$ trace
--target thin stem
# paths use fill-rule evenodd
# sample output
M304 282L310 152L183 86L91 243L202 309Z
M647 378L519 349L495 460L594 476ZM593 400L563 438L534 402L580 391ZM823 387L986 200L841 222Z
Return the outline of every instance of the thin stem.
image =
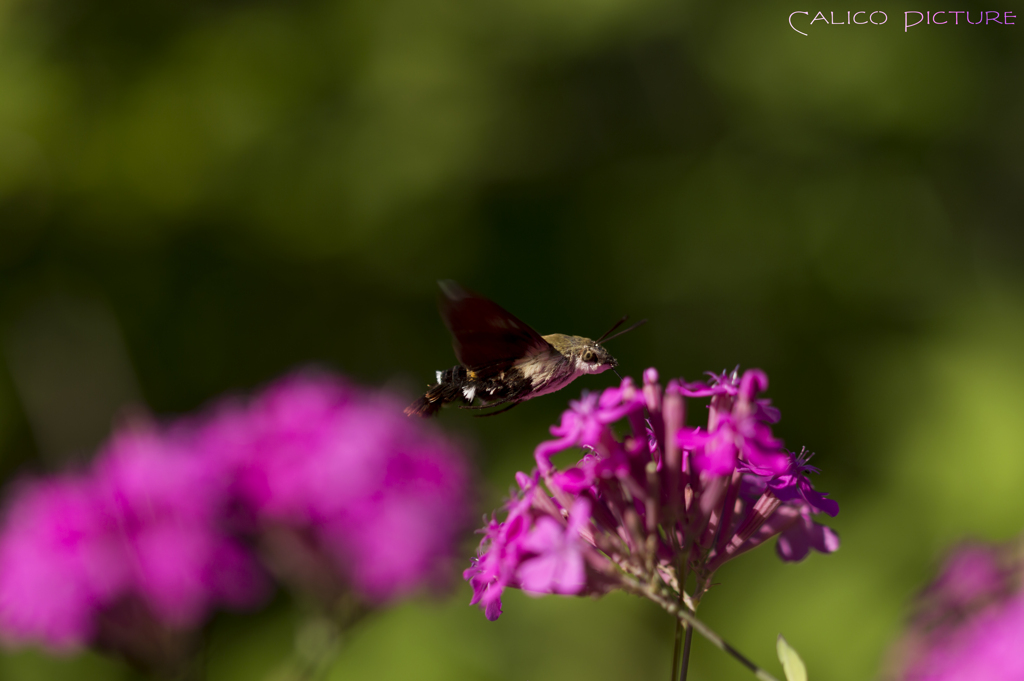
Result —
M674 667L674 679L677 678L681 681L686 681L689 653L689 644L692 637L692 628L681 619L677 619L676 630L675 652L674 657L679 659L679 664ZM678 594L678 609L685 609L684 599L686 578L686 556L682 553L678 553L676 570L679 587ZM682 651L679 650L682 642ZM681 636L685 631L685 635Z
M327 618L315 618L302 625L296 637L291 676L285 678L291 681L312 681L322 676L335 656L339 647L340 631L336 624Z
M763 681L779 681L775 677L759 667L730 645L709 627L697 618L686 607L680 608L674 598L670 598L657 590L626 575L620 576L624 589L631 592L645 597L653 601L680 620L685 622L698 632L714 645L733 657L744 666L754 673L755 677Z
M371 610L360 603L341 601L330 608L330 616L326 614L314 615L301 624L296 634L292 653L288 661L280 668L265 677L265 681L316 681L327 674L342 645L344 634L368 614Z
M693 635L690 628L683 620L677 619L676 623L674 641L673 662L671 670L671 681L679 679L685 679L689 652L689 641ZM674 575L678 598L679 608L695 608L695 604L688 599L685 591L686 573L686 561L683 553L679 546L678 537L674 531L667 534L667 541L672 547L677 557ZM655 581L650 583L652 587L657 588L657 583Z
M685 638L683 646L680 675L678 681L686 681L688 670L688 662L690 654L693 630L693 627L686 625L685 630Z
M670 681L676 681L676 679L685 674L685 666L680 667L682 656L682 650L684 638L683 633L684 625L682 620L678 619L676 621L674 643L673 661L670 676Z

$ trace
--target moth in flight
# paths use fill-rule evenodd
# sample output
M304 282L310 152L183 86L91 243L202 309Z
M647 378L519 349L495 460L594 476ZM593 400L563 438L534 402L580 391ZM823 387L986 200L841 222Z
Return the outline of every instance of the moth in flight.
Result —
M598 374L615 367L618 363L601 344L644 324L643 320L616 334L611 334L625 322L625 316L596 341L585 337L560 334L540 335L532 328L492 301L462 287L452 280L439 281L441 290L440 313L453 339L453 346L459 365L436 373L436 381L423 396L405 409L405 415L427 417L435 414L446 404L460 400L466 409L502 408L482 415L488 416L505 411L524 401L559 390L583 374ZM481 405L472 405L477 399Z

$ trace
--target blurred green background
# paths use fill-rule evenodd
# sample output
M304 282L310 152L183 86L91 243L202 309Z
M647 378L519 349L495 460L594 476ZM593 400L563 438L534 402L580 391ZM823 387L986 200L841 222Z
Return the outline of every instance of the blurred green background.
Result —
M541 331L597 336L624 313L652 320L611 345L623 369L636 377L647 365L687 379L740 364L766 369L787 445L818 451L816 485L840 501L841 551L783 566L768 547L726 566L700 615L749 656L778 673L773 646L779 631L802 653L814 680L874 678L916 592L932 574L943 551L960 537L1007 538L1024 526L1024 231L1024 55L1019 26L931 26L905 31L901 4L810 6L778 2L658 0L150 0L7 0L0 10L0 475L51 469L88 455L126 404L143 404L161 416L193 410L224 391L248 390L300 364L319 363L413 394L455 359L435 308L435 279L451 277L489 296ZM489 624L460 583L448 598L417 601L377 613L350 633L330 679L514 680L665 678L670 666L672 622L652 605L623 595L589 600L507 596L503 618ZM441 423L473 442L481 476L480 513L496 504L570 398L615 380L604 374L490 420L448 411ZM281 598L261 616L219 616L207 650L209 681L257 679L284 659L292 644L297 608ZM121 662L92 654L54 660L30 649L0 652L0 679L133 679ZM822 25L801 37L785 24L790 11L888 11L886 26ZM698 640L690 679L751 679L733 660Z

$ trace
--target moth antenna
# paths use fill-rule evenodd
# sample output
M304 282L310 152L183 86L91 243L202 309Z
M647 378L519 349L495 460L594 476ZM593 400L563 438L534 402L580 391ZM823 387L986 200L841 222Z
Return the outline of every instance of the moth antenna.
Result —
M635 329L644 324L649 320L644 319L639 321L625 329L613 335L607 337L603 337L603 342L606 342L621 336ZM612 330L621 324L625 319L624 317Z
M600 343L605 340L628 319L628 315L624 315L621 319L617 321L614 325L599 338L595 342Z

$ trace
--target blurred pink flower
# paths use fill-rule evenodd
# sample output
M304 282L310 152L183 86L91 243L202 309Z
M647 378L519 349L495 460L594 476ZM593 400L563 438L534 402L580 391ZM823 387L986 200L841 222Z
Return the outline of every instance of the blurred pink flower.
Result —
M939 576L919 597L908 631L894 649L898 670L891 676L902 681L970 681L976 679L988 681L1024 681L1024 651L1021 646L1024 636L1024 593L1021 589L1024 567L1021 551L1022 539L999 545L968 542L956 548L947 559Z
M395 599L443 579L468 511L468 467L459 449L428 424L402 415L403 402L377 392L358 388L326 373L301 373L279 380L247 403L237 398L164 426L133 423L115 433L86 472L23 482L7 502L0 534L0 636L11 642L37 642L57 650L98 643L146 663L169 648L146 637L176 636L200 626L212 609L254 607L269 593L271 574L316 595L336 595L347 588L369 604Z
M113 435L88 474L50 478L27 483L10 501L0 540L0 632L11 641L38 641L52 648L71 648L102 638L104 645L120 647L116 632L105 631L103 615L137 600L158 624L174 630L196 627L212 608L223 605L239 607L254 605L267 593L267 581L253 556L221 526L220 516L227 503L226 486L201 458L177 447L151 427L131 426Z
M119 431L101 453L93 468L93 486L108 527L108 540L117 556L118 596L139 596L156 618L173 628L191 628L200 623L210 609L217 606L245 607L258 603L267 592L267 580L252 555L229 533L221 517L229 501L227 481L216 467L150 426Z
M108 541L101 540L106 534L102 514L89 481L83 478L66 476L57 478L22 483L12 494L0 534L0 629L8 640L16 642L39 640L56 649L75 648L91 638L95 631L93 614L114 592L120 567Z
M455 543L468 515L468 469L459 449L429 424L403 416L403 403L386 395L361 390L325 373L302 373L285 378L268 387L248 405L224 404L195 434L195 446L220 462L233 482L235 500L259 532L261 527L283 528L311 537L317 557L327 558L337 575L366 600L377 603L399 597L442 577L442 568L454 557Z
M902 678L906 681L1021 681L1024 677L1024 596L1017 594L1013 599L987 608L971 617L955 630L945 631L931 640L927 648L907 670Z

